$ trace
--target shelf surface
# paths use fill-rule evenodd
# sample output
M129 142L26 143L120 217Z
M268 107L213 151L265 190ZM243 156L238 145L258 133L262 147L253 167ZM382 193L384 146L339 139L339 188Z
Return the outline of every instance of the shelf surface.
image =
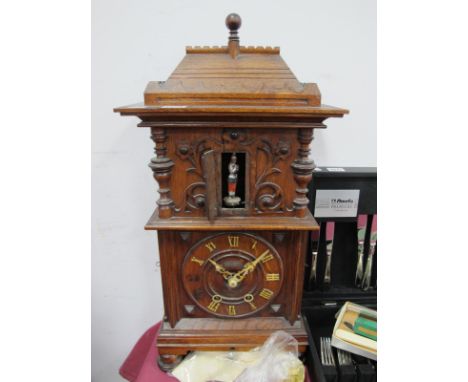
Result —
M174 217L167 219L162 219L158 217L158 210L157 208L145 226L145 230L152 230L205 231L231 230L242 231L260 231L264 230L287 231L310 231L319 230L319 225L308 210L307 215L303 218L291 217L267 216L254 217L248 216L220 217L211 222L205 217Z

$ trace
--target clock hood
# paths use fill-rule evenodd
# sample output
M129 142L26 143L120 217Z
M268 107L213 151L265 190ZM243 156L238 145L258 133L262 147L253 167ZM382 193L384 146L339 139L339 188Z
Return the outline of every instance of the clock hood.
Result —
M144 103L118 108L114 110L128 115L167 114L193 113L200 114L255 114L259 115L272 114L285 114L318 115L326 117L340 117L347 113L347 110L321 104L321 93L316 83L300 83L281 56L279 47L241 46L237 33L241 23L240 16L231 13L225 20L230 32L227 46L186 47L186 55L166 81L150 81L144 92Z

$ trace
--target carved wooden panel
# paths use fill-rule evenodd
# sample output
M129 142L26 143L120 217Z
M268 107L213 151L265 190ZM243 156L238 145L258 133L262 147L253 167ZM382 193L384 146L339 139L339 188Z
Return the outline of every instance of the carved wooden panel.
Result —
M189 238L183 241L178 231L160 231L159 235L160 239L160 254L163 278L168 279L163 283L168 321L175 324L182 317L193 318L212 317L229 315L229 305L236 305L235 310L237 316L248 316L250 312L254 312L255 316L268 317L284 317L294 323L300 310L305 247L300 242L307 237L299 232L250 232L244 233L233 231L220 234L208 232L192 232ZM254 256L260 256L268 248L273 257L268 256L265 263L261 262L258 271L249 273L242 282L230 292L220 273L214 272L214 266L207 260L211 258L230 272L237 268L241 269L247 261L253 261ZM233 304L221 303L214 313L208 308L215 293L225 297L232 297ZM251 309L251 304L241 302L236 296L242 292L242 299L247 294L254 295L254 303L257 309ZM238 248L230 246L229 238L239 237ZM251 248L256 239L258 241L256 254ZM242 254L238 257L228 255L232 252ZM210 248L214 243L214 248L211 256ZM264 297L259 296L265 288ZM164 266L171 263L170 267Z
M221 153L228 152L245 153L246 157L245 166L245 204L240 208L221 208L220 216L239 215L264 215L268 216L280 214L287 216L295 215L295 192L298 176L290 169L293 162L299 157L300 143L298 139L298 130L254 129L227 129L220 130L210 128L193 130L189 128L172 129L168 134L167 143L167 155L174 164L170 181L171 196L173 201L173 215L178 216L206 216L205 208L206 200L206 185L203 177L202 154L209 150L214 150L216 154L217 182L218 191L222 189L221 162ZM218 194L218 206L222 205L222 195L221 190ZM301 177L301 188L303 182Z

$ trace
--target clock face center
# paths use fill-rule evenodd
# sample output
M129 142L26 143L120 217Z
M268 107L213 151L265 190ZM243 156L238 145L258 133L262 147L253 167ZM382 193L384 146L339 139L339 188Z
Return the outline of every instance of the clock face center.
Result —
M246 263L246 261L242 261L236 253L231 252L226 254L226 257L220 261L221 264L229 273L224 277L226 286L231 289L235 289L239 287L240 284L238 276L236 279L236 274L241 271Z
M205 288L211 293L224 296L226 300L234 301L241 300L243 295L247 293L251 293L255 288L261 278L259 271L254 269L249 272L245 272L244 268L255 259L254 255L245 251L221 250L208 259L207 267L203 272L203 277L205 281ZM216 267L218 264L218 270Z
M231 277L228 281L227 283L229 287L233 289L238 287L238 281L234 278Z

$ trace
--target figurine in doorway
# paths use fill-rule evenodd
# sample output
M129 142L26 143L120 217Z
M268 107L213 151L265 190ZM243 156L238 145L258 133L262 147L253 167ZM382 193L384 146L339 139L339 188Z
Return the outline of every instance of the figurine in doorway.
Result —
M237 163L237 158L235 153L232 153L228 167L229 174L227 179L228 185L228 196L224 197L224 201L227 206L231 207L235 207L239 205L241 201L240 197L235 195L236 191L238 177L239 167Z

